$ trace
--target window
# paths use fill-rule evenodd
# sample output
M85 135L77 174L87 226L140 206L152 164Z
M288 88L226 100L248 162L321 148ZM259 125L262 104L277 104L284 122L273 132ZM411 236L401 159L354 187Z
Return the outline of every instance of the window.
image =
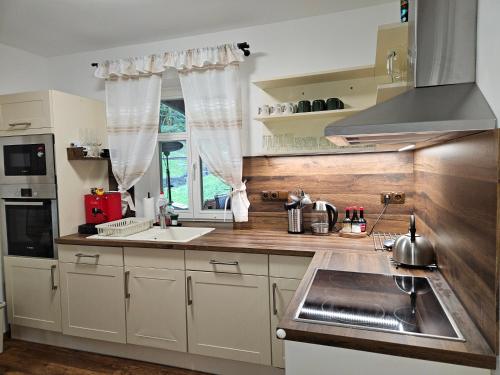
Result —
M208 168L202 161L194 148L190 147L190 133L186 126L184 104L183 99L167 99L161 101L160 110L160 118L158 142L158 165L160 189L164 192L166 198L170 199L174 208L181 218L200 219L223 219L224 209L227 199L227 209L231 208L229 199L231 188L215 175Z

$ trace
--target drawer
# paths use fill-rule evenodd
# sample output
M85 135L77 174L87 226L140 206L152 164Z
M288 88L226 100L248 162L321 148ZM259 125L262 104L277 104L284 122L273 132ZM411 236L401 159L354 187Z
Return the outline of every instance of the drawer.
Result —
M210 251L202 251L186 250L186 269L195 270L219 272L234 273L257 275L268 275L268 255L260 254L224 252Z
M185 269L184 254L184 250L174 250L164 249L148 248L126 247L124 249L124 262L126 266L153 268L162 269L183 270Z
M313 257L291 256L269 255L269 272L270 276L275 277L297 279L302 279Z
M74 245L58 245L59 261L66 263L89 264L115 266L123 266L123 251L121 247L90 246Z

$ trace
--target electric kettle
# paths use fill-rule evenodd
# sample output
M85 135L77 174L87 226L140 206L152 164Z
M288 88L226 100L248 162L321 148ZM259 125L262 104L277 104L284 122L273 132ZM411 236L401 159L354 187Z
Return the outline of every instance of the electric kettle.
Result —
M332 204L328 202L324 201L314 201L312 209L313 214L318 213L326 212L328 216L328 226L324 225L317 225L319 226L312 225L311 228L313 234L325 234L329 232L333 231L335 225L338 219L338 211L336 207Z

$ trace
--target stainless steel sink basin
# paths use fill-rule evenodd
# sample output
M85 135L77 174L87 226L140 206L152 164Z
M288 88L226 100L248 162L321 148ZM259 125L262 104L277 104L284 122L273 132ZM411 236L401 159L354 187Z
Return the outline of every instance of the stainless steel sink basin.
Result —
M145 241L172 242L185 243L204 235L214 230L216 228L198 227L169 227L165 229L155 227L126 237L112 237L95 235L88 238L96 239L109 240Z

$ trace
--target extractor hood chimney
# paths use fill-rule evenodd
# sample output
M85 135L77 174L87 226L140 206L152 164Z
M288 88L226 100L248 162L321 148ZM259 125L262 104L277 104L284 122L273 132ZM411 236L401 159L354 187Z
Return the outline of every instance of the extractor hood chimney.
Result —
M403 150L422 147L468 134L496 128L496 119L490 107L475 82L476 58L476 46L477 0L410 0L409 19L409 52L408 77L410 90L383 103L376 105L357 114L328 125L325 130L325 136L334 143L340 145L376 145L375 150Z

